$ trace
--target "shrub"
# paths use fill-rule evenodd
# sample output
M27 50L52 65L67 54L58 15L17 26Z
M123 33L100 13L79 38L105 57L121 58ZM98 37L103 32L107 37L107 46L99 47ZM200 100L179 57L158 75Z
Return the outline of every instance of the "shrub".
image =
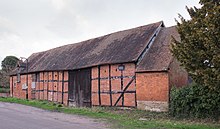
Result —
M170 115L175 116L173 117L188 118L188 117L195 118L209 118L213 119L218 120L220 115L220 91L217 91L211 90L204 86L201 86L197 84L193 84L179 89L174 87L175 88L172 88L170 96L170 106L169 111Z
M0 87L0 93L9 93L11 91L9 90L11 89L7 88Z

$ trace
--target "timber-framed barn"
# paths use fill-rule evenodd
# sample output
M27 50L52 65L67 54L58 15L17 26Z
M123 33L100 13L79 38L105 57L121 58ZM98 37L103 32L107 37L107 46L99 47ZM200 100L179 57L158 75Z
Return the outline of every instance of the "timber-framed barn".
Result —
M172 57L170 50L171 39L172 36L179 40L178 32L175 27L165 27L163 21L110 34L78 43L70 44L45 51L32 54L28 59L18 62L18 67L10 76L10 96L18 98L31 99L46 100L64 104L68 106L86 107L97 106L108 106L133 107L146 110L163 111L167 111L169 103L169 92L172 86L182 86L188 84L188 73L181 67L176 59Z

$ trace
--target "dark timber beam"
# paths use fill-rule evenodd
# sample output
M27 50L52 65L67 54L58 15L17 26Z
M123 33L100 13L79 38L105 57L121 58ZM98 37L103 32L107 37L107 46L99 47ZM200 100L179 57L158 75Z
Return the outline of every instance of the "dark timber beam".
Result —
M135 77L135 75L131 80L126 86L121 94L114 105L115 107L117 105L120 100L124 95L125 92L133 81L134 81Z
M110 99L110 106L112 106L112 90L111 77L111 65L109 65L109 85Z
M99 105L101 105L101 94L100 91L101 93L100 82L100 66L98 66L98 93L99 101Z

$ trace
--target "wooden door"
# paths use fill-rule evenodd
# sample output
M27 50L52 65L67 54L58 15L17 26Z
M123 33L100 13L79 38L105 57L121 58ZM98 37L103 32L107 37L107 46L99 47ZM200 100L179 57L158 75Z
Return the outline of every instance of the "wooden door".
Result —
M70 106L83 107L90 107L91 105L91 69L83 69L79 70L69 71L69 104Z

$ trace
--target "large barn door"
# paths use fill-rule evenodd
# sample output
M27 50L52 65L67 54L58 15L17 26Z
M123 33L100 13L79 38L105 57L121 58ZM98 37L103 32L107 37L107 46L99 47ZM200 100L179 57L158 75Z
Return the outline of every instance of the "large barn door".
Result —
M90 107L91 105L91 69L80 69L82 70L78 70L70 71L69 74L69 104L70 106L83 107Z

